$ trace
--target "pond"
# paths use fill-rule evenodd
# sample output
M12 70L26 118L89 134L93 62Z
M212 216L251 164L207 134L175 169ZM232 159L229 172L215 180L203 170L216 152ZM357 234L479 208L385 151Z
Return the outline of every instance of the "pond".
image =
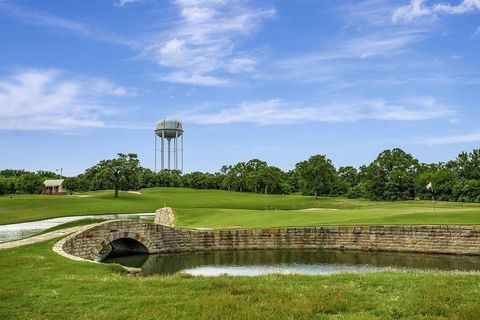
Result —
M58 225L69 222L85 219L103 219L107 220L112 219L130 219L134 218L139 219L149 219L156 214L154 213L140 213L136 214L116 214L94 215L85 215L61 217L29 222L1 225L0 226L0 243L10 241L21 239L35 234Z
M274 273L283 274L328 275L344 272L357 273L376 272L391 268L419 270L450 271L458 270L463 271L480 271L480 257L469 256L375 252L329 250L237 250L233 251L221 251L155 254L151 255L145 254L139 255L107 258L102 262L109 263L118 263L125 266L141 268L144 276L157 274L168 275L180 272L198 276L217 276L226 274L236 276L254 276Z

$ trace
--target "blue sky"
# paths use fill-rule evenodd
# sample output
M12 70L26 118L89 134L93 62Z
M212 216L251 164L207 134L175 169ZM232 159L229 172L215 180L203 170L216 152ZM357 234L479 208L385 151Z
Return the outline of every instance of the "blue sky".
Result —
M386 148L401 147L425 162L437 162L452 159L462 150L478 149L480 142L480 0L385 1L375 0L357 1L297 0L293 1L189 0L158 1L150 0L54 1L0 0L0 168L55 169L63 166L65 174L77 174L102 159L114 157L118 152L137 152L143 165L153 169L155 121L174 115L185 124L185 171L216 171L223 165L258 157L286 170L313 154L326 154L338 166L367 164Z

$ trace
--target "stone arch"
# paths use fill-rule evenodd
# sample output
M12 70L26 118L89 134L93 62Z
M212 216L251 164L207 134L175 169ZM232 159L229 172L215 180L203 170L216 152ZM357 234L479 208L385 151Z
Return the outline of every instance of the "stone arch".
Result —
M93 249L92 256L95 257L95 260L100 260L105 256L101 253L113 242L122 239L130 239L135 241L142 245L146 249L146 253L151 253L155 252L156 247L154 245L149 239L146 235L141 234L137 232L122 231L118 232L110 233L110 236L106 238L95 246Z

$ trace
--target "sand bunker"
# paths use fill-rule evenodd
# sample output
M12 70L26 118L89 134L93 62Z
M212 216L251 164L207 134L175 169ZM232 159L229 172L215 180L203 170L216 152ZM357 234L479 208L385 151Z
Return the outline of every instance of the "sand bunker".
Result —
M332 208L308 208L306 209L301 209L296 211L336 211L340 209Z
M143 193L136 191L127 191L127 193L140 195Z

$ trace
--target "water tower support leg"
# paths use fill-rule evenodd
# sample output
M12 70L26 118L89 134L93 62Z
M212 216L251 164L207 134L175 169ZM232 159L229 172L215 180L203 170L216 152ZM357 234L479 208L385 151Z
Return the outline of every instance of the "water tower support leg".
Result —
M163 170L165 167L165 154L164 137L164 133L162 130L161 145L161 169Z
M181 141L181 171L183 174L183 138L184 134L182 132Z
M174 165L176 171L178 168L178 145L177 138L178 133L177 130L175 134L174 147Z
M170 171L171 167L170 163L171 161L170 162L171 159L171 139L167 139L168 143L168 152L167 156L168 162L168 168Z
M157 164L157 136L156 132L154 132L155 136L155 145L154 152L155 150L154 165L154 171L156 174L157 170L157 166L156 168Z

